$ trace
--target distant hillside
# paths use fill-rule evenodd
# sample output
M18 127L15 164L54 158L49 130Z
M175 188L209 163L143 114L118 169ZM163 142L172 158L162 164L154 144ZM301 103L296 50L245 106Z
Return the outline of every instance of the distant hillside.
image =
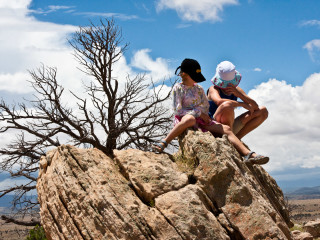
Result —
M290 199L320 199L320 186L315 186L317 187L306 187L300 188L291 192L284 194Z
M306 187L300 188L288 194L293 195L320 195L320 186L315 186L317 187Z

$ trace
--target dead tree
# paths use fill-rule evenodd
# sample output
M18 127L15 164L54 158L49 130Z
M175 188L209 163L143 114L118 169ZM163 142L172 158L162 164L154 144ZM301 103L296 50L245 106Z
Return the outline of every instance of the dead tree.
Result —
M0 198L8 194L16 194L11 206L17 211L25 213L38 207L37 199L29 193L36 192L36 179L38 171L38 163L40 159L49 149L63 144L70 143L77 146L98 148L112 158L114 149L136 148L146 150L150 148L151 143L164 136L170 127L171 121L171 116L164 104L170 95L170 91L164 94L162 90L164 83L156 85L142 74L133 77L129 76L122 83L113 72L113 68L123 55L129 44L122 44L122 37L121 30L115 24L113 20L101 20L99 25L92 24L88 27L80 27L69 41L74 50L74 55L80 64L79 69L89 76L84 88L87 95L83 97L72 93L78 107L75 109L70 107L63 101L64 87L57 82L57 69L53 67L47 67L43 65L38 69L30 71L32 85L35 91L34 99L15 105L9 105L3 99L0 103L0 133L10 132L16 135L16 139L0 150L3 159L0 166L2 172L9 172L12 178L24 178L26 183L0 190ZM29 225L33 223L25 223Z

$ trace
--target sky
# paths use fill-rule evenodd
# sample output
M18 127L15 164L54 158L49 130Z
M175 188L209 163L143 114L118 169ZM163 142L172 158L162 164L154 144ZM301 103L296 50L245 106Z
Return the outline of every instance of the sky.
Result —
M207 81L200 84L206 91L211 85L211 79L219 62L226 60L232 61L242 76L240 85L258 104L266 106L269 112L269 118L257 129L242 139L252 150L270 157L270 161L264 167L283 189L320 185L320 103L320 27L320 0L292 0L288 1L270 0L124 0L0 0L0 97L9 102L18 102L33 94L29 81L30 77L28 70L36 69L42 65L58 68L58 77L65 88L78 92L84 91L82 82L85 78L77 68L77 64L67 40L81 26L87 26L91 22L98 24L101 18L113 18L122 31L124 42L130 46L113 72L122 80L128 74L144 73L155 81L174 78L174 71L185 57L198 60ZM12 135L2 134L0 138L0 146L4 147ZM10 184L10 180L1 178L0 187ZM168 88L172 86L167 82Z

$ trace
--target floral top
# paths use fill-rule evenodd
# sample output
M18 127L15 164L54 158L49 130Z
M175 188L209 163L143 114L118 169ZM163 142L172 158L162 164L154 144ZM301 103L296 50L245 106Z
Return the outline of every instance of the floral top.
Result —
M209 108L209 104L207 98L203 89L200 85L196 84L192 86L187 86L181 83L176 83L173 88L173 102L174 114L181 117L187 114L191 114L195 117L200 117L201 113L208 114Z

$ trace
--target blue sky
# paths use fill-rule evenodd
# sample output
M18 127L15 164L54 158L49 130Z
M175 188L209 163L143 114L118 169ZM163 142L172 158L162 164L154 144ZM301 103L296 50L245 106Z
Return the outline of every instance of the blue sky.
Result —
M151 50L150 55L153 58L161 57L172 61L172 68L178 65L183 58L188 57L197 59L201 65L205 76L210 81L217 63L226 59L233 61L244 76L245 81L243 88L250 89L260 82L273 77L286 81L294 85L299 85L312 73L316 72L319 68L319 59L312 61L308 51L304 46L312 40L319 38L320 22L311 25L311 20L319 20L319 13L320 5L319 1L278 1L274 0L256 1L237 1L233 0L219 1L179 1L193 6L189 3L196 2L195 5L203 5L206 10L206 2L212 2L208 7L212 9L218 8L214 2L220 3L221 9L215 14L209 12L206 20L201 11L195 13L200 19L184 19L184 13L165 5L161 10L159 4L171 1L110 1L106 0L92 1L63 1L63 8L49 11L54 6L58 6L59 1L41 1L37 0L31 2L30 9L37 11L32 15L42 21L54 22L59 24L86 25L89 19L95 22L101 17L113 16L122 28L125 40L131 44L128 54L129 58L134 51L147 48ZM204 86L209 86L209 81Z
M227 60L232 61L243 77L240 86L261 105L265 105L269 110L269 119L258 129L243 139L250 147L260 153L268 154L271 160L265 167L283 188L320 185L320 125L318 121L320 114L319 92L315 90L320 87L320 0L293 0L289 1L267 0L141 0L66 0L62 1L52 0L0 0L0 32L1 36L0 47L0 94L7 101L18 100L33 93L25 80L29 78L26 70L38 68L41 63L58 68L58 72L66 87L81 89L78 79L83 77L77 72L71 50L66 40L79 26L87 26L90 20L96 24L103 17L113 17L118 25L122 28L124 41L130 43L129 49L123 57L123 61L116 70L120 77L129 73L146 72L148 76L157 80L172 77L175 69L185 57L197 59L201 65L203 74L208 80L201 84L206 90L211 84L210 79L214 75L216 66L220 61ZM0 139L0 144L4 145L8 139L4 134Z

